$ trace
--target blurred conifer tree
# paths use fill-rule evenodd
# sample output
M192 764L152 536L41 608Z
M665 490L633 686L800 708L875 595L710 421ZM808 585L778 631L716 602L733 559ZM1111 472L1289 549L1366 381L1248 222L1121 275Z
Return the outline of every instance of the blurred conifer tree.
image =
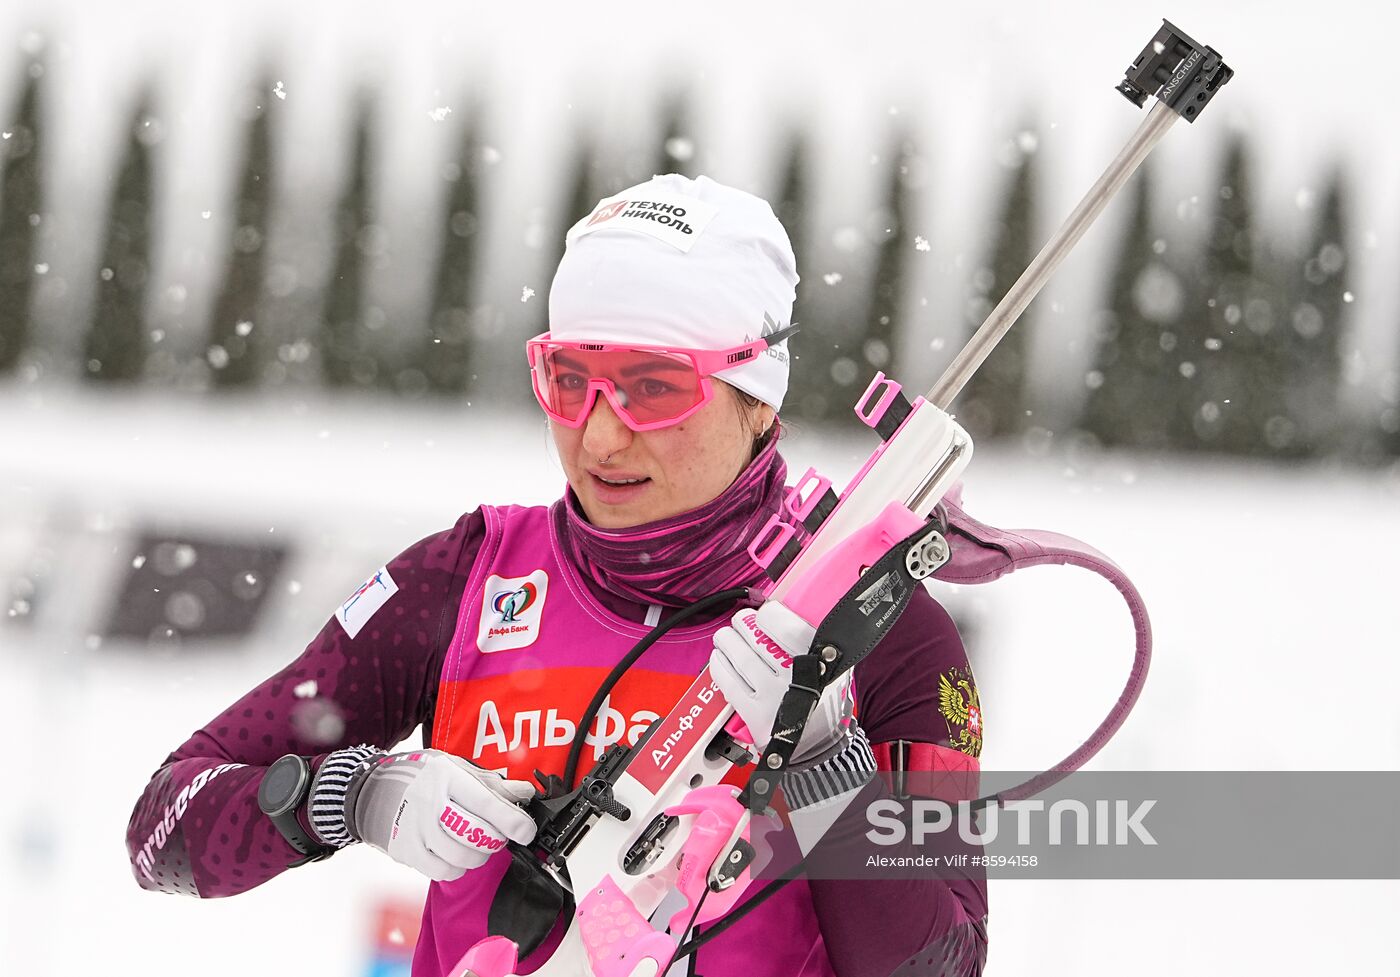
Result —
M1264 425L1274 408L1271 398L1281 385L1276 337L1269 338L1275 323L1274 307L1258 277L1260 240L1252 212L1248 152L1241 136L1234 135L1226 148L1207 239L1195 262L1196 297L1181 320L1181 328L1174 338L1181 357L1193 367L1183 389L1187 392L1172 420L1173 440L1182 448L1238 454L1265 454Z
M839 405L841 412L850 409L859 393L879 370L896 379L903 375L898 356L899 329L902 323L908 260L914 254L913 217L914 209L908 184L910 169L917 157L908 138L898 137L892 141L890 152L886 156L888 163L887 181L881 212L884 226L878 229L877 258L859 347L851 353L858 358L859 370L849 396Z
M457 395L466 392L475 380L473 347L475 338L474 327L481 312L477 305L474 281L481 254L481 233L480 210L483 148L474 124L468 124L462 131L456 161L445 170L446 194L442 235L428 336L419 357L430 391L444 395Z
M530 302L534 319L533 335L548 330L548 290L552 283L554 274L566 248L566 236L572 226L590 213L603 194L595 147L588 135L580 129L575 135L567 181L568 189L563 201L563 208L558 214L544 243L545 263L542 268L544 292Z
M84 342L85 376L94 381L135 383L144 373L148 342L145 304L150 278L150 256L152 248L152 175L151 148L159 139L159 123L150 116L149 95L142 96L132 117L111 200L93 316Z
M598 174L595 145L587 135L579 133L576 137L569 177L569 189L555 238L551 241L553 258L546 270L551 277L565 251L565 240L568 230L581 219L590 213L602 196L603 191Z
M20 95L15 112L4 128L8 135L0 147L3 168L0 172L0 375L12 371L33 336L32 310L38 230L41 207L41 156L39 90L44 66L36 61L26 66Z
M228 257L209 327L209 345L217 360L213 374L215 388L244 388L256 384L260 378L267 348L266 329L260 318L264 290L268 233L271 213L272 151L270 132L271 83L264 77L255 88L243 93L242 116L247 119L244 159L236 195Z
M975 331L1035 256L1038 243L1034 233L1037 186L1035 153L1016 148L1008 158L1013 168L1003 202L992 226L993 244L987 264L976 272L973 283L974 295L969 310L968 325ZM953 406L960 423L976 438L994 438L1016 434L1023 428L1025 417L1028 338L1036 303L1032 304L971 379Z
M775 213L787 232L795 254L800 277L792 318L801 329L787 344L792 357L789 396L784 405L785 414L808 421L820 421L836 415L842 405L832 389L831 365L834 358L835 330L831 317L816 296L818 278L814 272L814 215L812 206L810 142L804 132L795 129L788 138L776 193L772 197Z
M663 107L661 135L652 171L638 177L638 182L649 179L653 175L673 173L694 177L695 173L696 142L692 132L688 102L685 96L678 94L671 97ZM622 190L623 185L615 189Z
M1340 167L1331 173L1314 214L1301 259L1291 278L1296 291L1289 309L1279 323L1285 381L1281 389L1282 413L1266 421L1265 439L1278 454L1328 454L1336 452L1343 432L1338 400L1342 381L1342 344L1348 330L1349 305L1344 298L1348 288L1349 233L1347 226L1347 187Z
M378 379L378 368L366 319L365 296L367 281L365 253L375 248L378 229L372 220L371 184L374 167L372 152L373 111L367 98L361 97L356 108L351 146L351 159L343 192L337 207L333 239L335 251L332 274L326 287L321 327L320 353L324 380L333 390L373 387Z
M1174 351L1174 331L1182 310L1183 291L1178 277L1160 256L1166 245L1153 230L1153 172L1146 166L1132 179L1132 208L1116 249L1105 307L1097 322L1094 360L1088 375L1089 390L1080 426L1094 434L1104 445L1160 450L1169 446L1168 430L1174 399L1182 395L1179 358Z

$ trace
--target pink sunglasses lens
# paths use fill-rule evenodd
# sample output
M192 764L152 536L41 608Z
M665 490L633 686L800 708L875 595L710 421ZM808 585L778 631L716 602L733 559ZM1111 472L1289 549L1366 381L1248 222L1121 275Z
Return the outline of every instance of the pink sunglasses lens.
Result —
M705 400L704 388L694 362L686 355L637 350L581 350L577 348L543 346L540 351L536 372L536 389L546 410L571 424L581 420L591 401L590 381L605 380L611 385L618 405L637 424L654 424L678 418Z

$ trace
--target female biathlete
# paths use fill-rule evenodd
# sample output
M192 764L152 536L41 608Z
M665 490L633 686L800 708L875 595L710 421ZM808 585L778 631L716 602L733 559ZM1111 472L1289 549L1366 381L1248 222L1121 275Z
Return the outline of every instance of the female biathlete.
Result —
M443 976L488 930L488 913L511 860L505 841L531 842L537 827L520 806L535 794L534 771L559 775L585 707L609 671L666 611L762 578L745 549L781 502L787 467L778 451L779 413L788 384L790 319L798 277L788 236L765 201L704 178L665 175L606 199L572 228L549 297L549 331L526 345L532 381L568 481L563 497L550 506L481 506L390 560L349 597L296 660L235 702L166 758L136 804L126 839L136 879L146 889L208 897L232 896L359 841L432 879L413 965L414 977ZM891 973L980 973L986 945L985 883L972 879L795 880L671 970L711 977L888 977ZM946 688L976 694L963 645L948 614L923 589L877 650L854 669L855 719L846 684L828 687L807 726L785 786L789 808L822 801L824 787L893 760L906 769L977 756L982 734L979 710L949 708ZM613 742L634 743L651 721L665 714L705 664L748 728L766 737L789 677L779 658L807 651L813 630L780 604L730 606L671 630L624 673L589 728L576 782ZM329 744L298 716L308 682L344 716L343 733ZM520 961L519 973L536 970L557 943L562 922L548 941ZM421 726L423 748L393 751Z

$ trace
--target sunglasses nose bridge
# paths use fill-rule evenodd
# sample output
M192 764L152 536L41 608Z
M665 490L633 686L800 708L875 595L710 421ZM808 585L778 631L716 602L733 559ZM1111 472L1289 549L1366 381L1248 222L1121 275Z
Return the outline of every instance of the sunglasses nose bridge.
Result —
M601 395L606 401L617 418L630 429L636 431L635 422L626 405L626 395L618 390L612 380L604 378L590 378L589 385L590 400L585 409L585 416L591 413L595 405L597 396Z

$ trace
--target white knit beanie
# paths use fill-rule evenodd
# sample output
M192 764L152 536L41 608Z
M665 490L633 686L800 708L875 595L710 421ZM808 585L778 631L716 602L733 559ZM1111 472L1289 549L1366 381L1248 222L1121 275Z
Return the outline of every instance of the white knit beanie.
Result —
M709 179L667 173L606 198L567 232L565 253L555 275L549 297L550 335L557 340L664 345L695 349L724 349L757 339L790 324L798 276L789 237L768 204L760 198ZM776 409L781 408L790 372L785 340L749 362L714 375Z

